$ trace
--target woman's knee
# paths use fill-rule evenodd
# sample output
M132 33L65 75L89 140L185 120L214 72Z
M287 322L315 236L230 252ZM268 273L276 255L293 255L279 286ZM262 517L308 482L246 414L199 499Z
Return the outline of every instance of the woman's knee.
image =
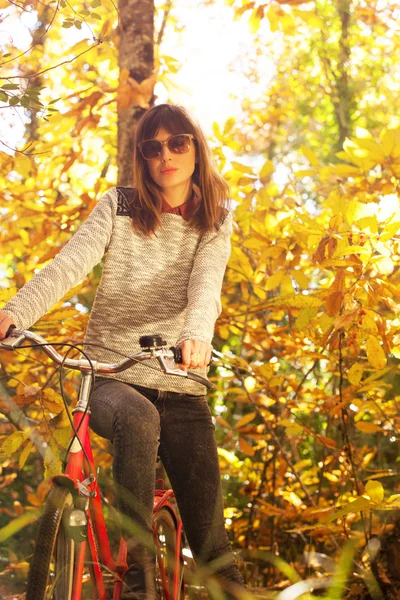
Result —
M143 438L144 436L153 437L159 441L160 423L159 413L151 401L129 385L122 382L112 380L94 390L92 413L92 418L94 422L108 420L108 426L112 429L113 435L113 439L116 435L131 436Z
M130 388L130 393L120 399L114 410L113 421L113 428L115 433L121 433L122 431L128 436L133 436L138 439L159 441L160 431L160 419L159 414L153 403L137 391Z

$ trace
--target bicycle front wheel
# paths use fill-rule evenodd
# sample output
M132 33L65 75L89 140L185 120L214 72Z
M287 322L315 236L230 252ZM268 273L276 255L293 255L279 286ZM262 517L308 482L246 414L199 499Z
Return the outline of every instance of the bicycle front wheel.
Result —
M176 560L176 524L173 516L168 508L162 508L153 516L153 527L158 539L156 570L156 587L157 597L161 599L168 598L173 598L173 593L174 575L177 570L179 579L179 587L178 598L183 598L183 562L181 554L177 563Z
M72 494L66 488L55 487L50 491L39 527L37 539L31 563L27 587L26 600L70 600L72 596L74 561L74 542L69 535L66 523L66 517L73 506Z

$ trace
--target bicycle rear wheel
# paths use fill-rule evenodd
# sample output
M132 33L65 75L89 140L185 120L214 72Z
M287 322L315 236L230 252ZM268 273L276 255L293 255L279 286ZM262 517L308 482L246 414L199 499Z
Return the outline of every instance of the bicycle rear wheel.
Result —
M26 600L70 600L72 595L73 574L74 566L74 542L69 535L65 521L65 517L73 506L72 494L67 489L60 487L54 487L49 494L39 528L36 544L31 563L27 587Z
M159 543L159 556L157 556L156 569L156 587L157 597L161 599L168 598L164 590L166 585L171 599L173 592L174 576L176 568L175 560L176 544L176 525L175 520L171 512L168 508L162 508L153 516L153 528L157 535ZM183 598L183 562L181 554L178 566L180 581L178 598Z

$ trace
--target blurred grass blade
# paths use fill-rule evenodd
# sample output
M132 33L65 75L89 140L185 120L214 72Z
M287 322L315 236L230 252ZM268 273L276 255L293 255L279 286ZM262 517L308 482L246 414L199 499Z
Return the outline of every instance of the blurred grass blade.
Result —
M25 527L33 523L41 517L43 510L43 506L31 511L28 511L13 520L1 529L0 530L0 543L2 543L8 539L13 536Z

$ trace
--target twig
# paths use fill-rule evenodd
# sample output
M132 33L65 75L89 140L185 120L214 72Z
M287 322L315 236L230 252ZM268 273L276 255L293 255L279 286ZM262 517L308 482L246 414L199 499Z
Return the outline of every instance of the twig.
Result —
M11 75L7 77L0 77L0 79L4 79L8 80L11 79L27 79L34 78L44 73L59 67L65 64L69 64L73 62L78 58L91 50L102 43L104 40L96 38L95 43L89 48L83 51L71 59L70 60L66 60L58 64L33 74L29 75Z
M172 0L167 0L165 7L162 23L157 38L157 44L159 48L160 46L163 38L164 32L168 18L170 11L172 7Z
M53 23L59 8L60 0L57 0L57 6L55 7L53 16L45 31L43 33L34 44L25 51L22 53L5 61L2 63L0 63L0 66L3 66L23 56L31 51L33 47L39 43L42 38L46 35ZM3 77L2 79L7 79Z

